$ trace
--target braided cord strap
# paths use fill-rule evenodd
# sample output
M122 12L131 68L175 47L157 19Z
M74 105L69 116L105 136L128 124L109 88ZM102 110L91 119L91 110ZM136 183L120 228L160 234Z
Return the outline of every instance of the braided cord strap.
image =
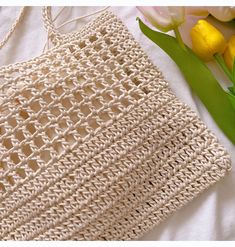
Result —
M12 25L11 28L4 38L0 43L0 49L6 44L14 32L18 25L21 21L25 12L26 8L27 7L22 7L20 11L18 16Z
M56 28L52 19L51 11L51 7L49 6L45 6L43 7L42 8L42 16L44 24L45 27L48 34L48 36L51 41L54 45L56 45L60 43L62 34L60 34L58 30Z
M103 12L110 7L108 6L104 8L88 14L86 15L77 17L67 21L63 23L58 27L56 28L54 24L55 19L59 16L65 7L62 8L54 19L52 18L51 11L51 7L47 6L46 6L42 8L42 14L44 25L47 31L49 39L51 40L54 45L61 43L59 42L64 38L62 37L67 35L66 34L62 34L57 30L60 28L72 22L92 16L96 15Z
M26 62L0 68L0 148L0 240L125 240L138 238L185 205L210 186L224 177L231 168L230 158L218 141L191 109L180 101L171 91L162 74L153 64L119 19L108 10L92 22L87 24L81 31L61 36L59 45L38 57ZM53 32L48 15L44 15L48 31ZM54 38L58 37L55 30Z

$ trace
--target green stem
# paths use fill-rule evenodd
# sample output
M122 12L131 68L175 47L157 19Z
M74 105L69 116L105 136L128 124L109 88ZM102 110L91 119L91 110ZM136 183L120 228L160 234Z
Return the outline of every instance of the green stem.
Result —
M177 40L182 49L186 50L186 48L183 41L180 33L178 27L176 27L175 29L174 27L174 32Z
M214 57L218 64L222 69L224 72L228 77L234 85L235 87L235 81L233 79L232 73L230 71L224 61L223 56L222 58L221 54L217 53L213 55L215 56Z

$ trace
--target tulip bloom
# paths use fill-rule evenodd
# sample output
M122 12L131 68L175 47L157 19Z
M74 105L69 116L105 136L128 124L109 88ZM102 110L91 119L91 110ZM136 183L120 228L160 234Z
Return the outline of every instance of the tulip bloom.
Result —
M140 6L136 7L138 8L150 23L158 29L164 32L167 32L174 29L184 22L185 20L185 14L184 7L168 6L170 7L160 6L162 7L152 6Z
M226 63L229 68L230 69L232 70L235 57L235 35L233 35L229 40L227 44L226 51L225 49L224 55L224 59Z
M210 14L216 18L217 19L224 22L230 21L235 18L235 7L228 7L230 6L223 7L218 6L214 7L186 7L186 14L188 15L192 15L206 17Z
M221 21L226 22L231 20L235 18L235 7L230 7L226 6L228 7L207 7L208 10L210 14L214 16L217 19Z
M226 42L224 37L220 31L206 21L204 20L199 20L196 25L192 28L190 34L192 41L192 48L195 53L201 58L205 61L208 61L212 59L215 54L220 54L224 52L226 46Z
M163 7L149 6L138 6L138 8L150 23L158 29L164 32L167 32L173 29L177 40L180 45L184 50L186 49L178 28L178 26L184 22L185 20L185 8L183 7L171 6L167 7L167 6Z

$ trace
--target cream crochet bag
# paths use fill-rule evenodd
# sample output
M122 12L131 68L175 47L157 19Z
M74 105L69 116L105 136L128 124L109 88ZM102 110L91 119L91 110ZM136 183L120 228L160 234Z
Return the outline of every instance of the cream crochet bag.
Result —
M50 38L56 46L44 54L27 62L19 63L0 68L0 101L0 157L0 240L125 240L138 238L191 200L204 190L222 178L230 168L230 160L224 149L193 111L175 97L161 73L153 64L119 19L108 10L78 32L60 35L53 25L49 7L44 7L43 12L44 21Z

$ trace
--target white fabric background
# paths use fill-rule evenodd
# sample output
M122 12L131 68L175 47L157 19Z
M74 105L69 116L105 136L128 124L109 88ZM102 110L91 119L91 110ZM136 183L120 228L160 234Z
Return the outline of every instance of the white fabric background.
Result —
M177 212L166 221L153 229L142 238L142 240L235 240L235 169L233 169L231 173L223 180L205 192L196 199L181 210ZM235 150L234 147L218 128L206 110L203 106L192 93L177 67L174 63L163 51L144 36L140 31L137 24L136 16L141 16L136 7L112 7L111 10L119 16L127 26L136 39L141 45L152 61L163 73L176 95L198 113L209 129L213 131L230 154L233 162L233 168L235 168ZM22 22L5 47L0 50L0 66L22 61L25 61L41 54L46 38L46 34L43 25L41 15L41 7L30 7L27 11ZM3 38L19 11L19 7L0 7L0 37ZM98 9L102 7L67 7L57 22L61 23L73 17L86 14ZM94 17L70 24L61 31L66 32L77 30L85 23ZM226 82L227 80L217 67L212 62L210 66L216 74L219 80ZM194 23L190 20L188 24L183 26L184 34L187 29ZM226 37L234 31L228 28L225 32ZM52 12L57 13L60 7L54 7ZM187 35L184 35L184 39L188 42ZM230 84L225 83L226 87Z

